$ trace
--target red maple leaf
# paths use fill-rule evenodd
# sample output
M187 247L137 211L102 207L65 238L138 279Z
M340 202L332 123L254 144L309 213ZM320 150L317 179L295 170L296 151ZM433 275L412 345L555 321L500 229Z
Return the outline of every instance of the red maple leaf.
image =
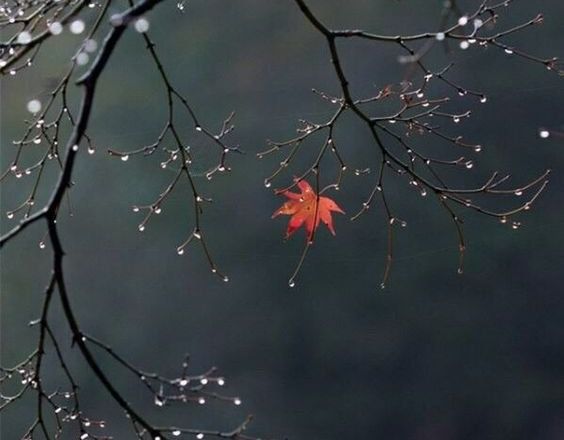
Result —
M298 229L304 225L307 233L307 239L311 241L314 232L322 221L325 224L331 233L335 235L332 219L332 212L338 212L344 214L344 211L330 198L317 195L307 181L303 180L298 180L297 185L301 192L295 193L287 190L280 193L289 199L278 209L273 213L272 218L282 215L291 215L286 234L287 239ZM316 210L317 200L319 200L318 208Z

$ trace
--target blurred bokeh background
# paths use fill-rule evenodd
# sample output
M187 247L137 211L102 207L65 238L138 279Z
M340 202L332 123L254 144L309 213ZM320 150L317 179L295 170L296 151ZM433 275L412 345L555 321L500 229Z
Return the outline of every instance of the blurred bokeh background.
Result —
M163 415L140 386L100 355L101 362L122 390L155 420L202 428L233 427L249 412L256 416L251 432L268 437L296 439L476 439L555 440L564 438L563 178L564 112L564 82L542 67L492 49L473 47L464 52L452 45L448 54L439 46L428 56L431 67L440 68L448 57L456 62L449 78L488 95L488 103L456 98L449 108L455 111L473 110L472 118L445 127L485 146L472 170L458 172L458 183L475 183L494 170L510 172L518 185L552 168L551 184L516 231L491 219L463 211L468 248L465 274L457 275L457 237L449 218L433 199L420 197L400 178L391 178L387 186L395 213L409 224L397 233L394 268L387 289L380 290L386 243L385 217L377 204L355 223L347 219L358 210L373 186L375 175L346 175L340 192L330 193L348 213L335 218L337 237L322 229L292 290L287 283L305 244L301 232L284 244L285 219L269 219L282 200L262 184L283 157L256 159L268 139L283 140L293 136L299 118L322 122L331 114L331 106L310 93L312 87L336 94L338 89L325 44L290 1L213 0L187 2L182 14L174 2L165 2L149 15L151 35L174 84L186 95L208 127L218 127L229 112L236 111L236 129L230 139L248 154L231 158L232 173L196 182L213 201L202 216L213 256L231 280L225 284L211 274L201 249L192 246L182 257L174 251L193 229L189 188L178 189L142 234L136 228L142 217L132 212L131 205L151 203L171 180L171 172L158 166L165 156L132 157L126 163L106 155L106 149L130 150L154 141L166 116L165 97L156 71L136 32L127 33L101 79L89 131L98 153L79 157L71 197L74 216L61 215L69 290L83 327L147 370L177 375L184 352L192 353L194 373L216 364L227 379L227 394L242 396L242 407L215 402L201 407L179 407ZM38 316L43 288L49 277L51 251L37 247L46 230L39 223L2 252L1 364L10 365L32 349L37 334L26 323ZM442 0L363 1L311 0L311 6L331 27L358 28L393 34L437 29ZM44 48L34 68L1 80L1 160L4 169L13 155L12 140L22 133L27 101L44 98L80 37L64 35ZM546 23L506 39L510 43L543 56L564 56L563 3L558 0L516 3L504 10L499 27L513 26L543 11ZM358 97L402 80L406 69L397 63L397 47L348 41L342 45L345 66ZM56 307L52 316L81 385L86 413L109 421L107 429L117 439L133 438L118 409L71 347L64 320ZM378 167L378 157L366 131L350 117L336 134L349 169ZM26 400L2 416L1 439L17 439L35 410ZM13 224L3 214L23 200L32 181L11 179L2 188L2 232ZM281 186L308 167L320 144L308 143L301 158L272 187ZM186 122L188 138L205 160L207 148ZM511 206L518 198L510 196L488 206ZM555 132L547 140L538 137L541 126ZM333 176L336 168L328 161L324 177ZM436 84L433 93L440 97L449 90ZM466 1L467 11L479 2Z

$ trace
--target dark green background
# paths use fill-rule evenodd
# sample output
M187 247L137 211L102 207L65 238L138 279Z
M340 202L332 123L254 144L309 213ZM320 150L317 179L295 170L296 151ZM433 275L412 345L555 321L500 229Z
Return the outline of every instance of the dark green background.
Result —
M124 392L154 419L193 427L230 428L250 412L256 415L253 434L292 439L492 439L555 440L564 438L564 342L562 162L563 136L539 140L539 126L564 131L564 82L540 66L505 55L496 49L461 51L452 46L452 79L488 94L488 104L454 99L451 110L473 109L473 118L448 128L485 146L473 170L461 172L461 183L474 184L495 169L512 172L517 186L552 167L551 185L515 232L488 218L464 212L468 249L465 275L457 275L456 235L448 217L431 198L422 199L401 179L393 178L387 183L395 213L408 221L409 227L398 231L395 262L388 289L379 290L386 240L384 216L377 204L358 222L348 222L349 215L336 217L336 238L322 229L293 290L286 283L302 251L303 233L283 244L285 219L269 220L281 201L262 183L283 157L256 160L267 138L282 140L293 135L299 117L323 122L332 109L309 91L314 87L336 94L338 89L324 42L289 0L192 0L181 15L173 2L165 2L150 14L151 32L169 74L209 127L218 127L231 109L237 112L232 138L248 154L232 158L233 173L197 184L215 200L202 217L214 258L231 279L227 285L211 275L201 250L195 246L180 258L174 250L191 232L191 199L186 187L176 191L142 235L136 228L141 216L131 212L131 205L152 202L172 176L158 167L163 156L130 159L126 164L103 153L109 147L126 151L153 141L162 126L166 108L161 84L140 37L131 31L120 44L100 82L89 131L99 149L93 157L81 152L74 175L73 218L63 215L60 221L67 256L65 264L72 300L85 330L103 339L143 368L176 375L184 352L192 352L195 372L216 364L229 381L226 392L244 399L241 408L214 402L207 408L178 408L163 417L142 389L107 361L101 361ZM45 229L41 223L5 249L2 259L2 364L10 364L32 349L36 334L25 323L38 316L43 287L48 280L51 252L37 248ZM393 34L437 29L441 1L316 1L310 5L330 26L360 28ZM67 35L47 46L33 71L2 79L2 169L13 156L11 141L22 132L26 101L45 93L78 39ZM560 0L517 1L505 11L499 26L513 26L544 10L545 23L506 40L542 56L564 55L563 4ZM396 47L346 42L342 59L359 96L403 79ZM108 419L108 430L118 439L133 438L117 408L76 353L69 353L89 416ZM337 134L348 168L378 167L378 158L366 132L351 117ZM335 199L352 216L370 192L375 176L356 177L349 173ZM32 407L21 406L2 416L2 439L15 439L32 417ZM18 206L31 182L10 180L2 189L2 211ZM319 145L311 142L296 165L277 184L282 186L308 166ZM66 348L70 342L58 307L52 315ZM439 48L429 56L434 69L444 65L445 53ZM516 198L509 196L488 206L509 206ZM12 224L3 217L3 231ZM437 97L447 89L436 87Z

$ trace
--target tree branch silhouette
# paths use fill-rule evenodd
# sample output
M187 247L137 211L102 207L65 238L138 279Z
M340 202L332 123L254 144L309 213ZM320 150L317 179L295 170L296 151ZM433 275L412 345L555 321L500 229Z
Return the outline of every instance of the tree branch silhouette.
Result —
M108 344L85 332L75 313L65 277L65 253L57 221L72 187L76 161L81 153L95 154L95 146L87 131L99 81L125 32L132 27L142 36L149 59L159 76L167 112L157 136L148 144L125 151L107 150L110 156L124 162L136 157L153 157L157 151L166 155L159 168L173 171L167 186L150 203L133 206L133 211L144 215L137 227L144 232L153 216L161 213L172 193L186 187L194 213L189 231L175 251L182 256L190 244L199 242L211 271L224 281L230 279L220 271L212 254L202 220L203 206L212 200L204 195L194 178L203 177L209 180L230 170L229 157L242 151L227 139L234 129L232 113L226 117L218 131L204 125L194 106L180 90L167 71L155 41L149 35L146 15L162 0L129 1L128 10L108 16L117 4L109 0L99 3L82 0L23 0L3 2L0 9L0 29L4 32L0 44L0 74L13 77L34 64L45 43L67 26L74 35L86 32L64 73L57 80L44 104L34 100L27 105L33 115L16 146L14 158L0 175L0 182L34 175L33 187L20 205L7 211L7 217L19 222L0 237L0 248L12 243L33 225L45 221L48 230L39 247L52 247L52 272L43 294L39 318L29 324L38 328L37 344L31 353L12 367L0 367L0 412L33 393L35 417L21 438L55 439L69 433L83 440L112 438L102 433L106 423L84 414L79 383L67 361L67 355L51 324L54 297L58 296L73 344L94 376L125 415L137 439L161 440L181 436L258 440L246 432L252 417L248 416L233 430L204 430L174 425L162 426L153 422L118 388L112 376L100 366L101 357L133 376L158 407L188 403L203 405L213 399L239 406L242 399L217 392L226 382L213 367L199 374L190 373L189 357L185 357L177 377L169 377L137 367ZM295 136L283 141L268 141L268 148L257 155L285 154L279 166L263 181L267 188L283 177L286 181L274 193L281 194L313 175L316 198L313 225L318 224L320 196L342 187L349 170L345 151L336 139L336 130L346 115L351 115L367 129L371 139L370 150L379 153L374 168L378 170L367 197L351 220L355 220L379 202L387 224L386 252L381 287L389 281L393 260L396 228L408 226L406 221L397 216L390 200L389 175L396 175L406 180L406 185L422 197L433 195L454 225L458 246L458 271L462 274L466 244L460 210L471 210L516 229L521 225L517 215L530 209L547 186L550 169L521 185L508 186L509 175L494 170L481 184L465 187L444 177L444 169L465 171L474 168L474 156L482 152L482 145L453 134L436 121L457 124L470 116L470 111L452 113L446 105L454 99L475 99L483 104L488 98L480 91L469 89L451 79L452 63L436 68L426 57L436 45L456 44L462 51L473 45L493 48L501 54L535 63L562 77L564 71L556 58L545 58L508 44L505 38L543 23L541 14L515 26L498 30L497 16L510 10L511 0L494 3L484 0L470 13L464 14L457 1L446 2L441 14L438 31L409 35L383 35L359 29L332 29L302 0L293 0L305 20L323 39L338 86L337 96L314 89L315 95L332 106L333 112L323 123L301 120ZM357 96L343 59L341 41L357 40L398 49L398 62L406 68L405 77L396 84L386 85L375 93ZM45 379L46 352L54 354L55 361L66 382L67 391L51 390ZM194 150L188 145L195 139L203 139L215 152L211 161L196 169ZM302 155L305 143L318 142L317 153L309 167L288 177L289 171ZM38 208L38 191L44 184L46 168L53 162L58 170L57 180L49 190L45 204ZM293 287L317 235L314 227L288 283ZM447 157L436 157L425 152L426 142L446 142L455 152ZM482 202L483 198L499 199L506 196L518 198L509 208L490 208ZM38 145L46 146L39 159L25 166L27 147ZM77 111L70 103L74 85L82 90ZM109 27L98 50L95 38L105 24ZM79 67L87 64L92 53L98 53L85 73L77 78ZM436 95L432 88L435 83L443 84L450 92ZM371 168L363 165L352 172L357 176L369 174ZM373 109L386 102L395 104L395 111ZM324 160L328 157L336 167L336 173L326 171ZM4 386L16 384L16 393L4 393ZM192 128L188 136L180 129L186 125ZM166 139L172 139L173 148L164 147Z
M225 380L214 375L215 368L198 375L188 375L188 358L184 361L181 377L168 380L157 374L144 372L126 361L107 345L84 333L74 313L65 280L63 259L65 255L57 224L57 220L63 199L72 184L72 175L82 140L88 139L89 153L93 151L86 133L98 81L122 36L130 24L156 6L162 0L143 0L122 13L111 16L112 29L106 35L96 58L89 69L75 81L83 90L79 111L75 118L71 115L65 98L81 47L72 60L70 68L53 91L46 109L38 115L18 144L18 152L8 171L1 178L13 174L19 177L18 160L34 129L39 129L39 136L47 137L46 128L54 127L57 133L49 142L50 148L40 163L25 170L31 172L38 167L39 176L26 204L29 208L20 223L0 238L0 248L19 236L31 225L41 220L47 222L48 236L53 252L52 275L46 289L40 319L29 324L39 326L37 349L15 367L0 367L0 385L9 382L15 375L22 377L20 390L13 396L0 395L0 410L4 410L32 390L37 396L36 417L22 437L31 440L39 429L45 439L58 438L63 434L65 424L75 421L80 439L106 439L110 437L93 432L92 428L104 428L105 422L91 420L82 413L79 403L79 386L67 364L59 343L51 328L48 315L54 294L58 292L64 315L71 331L73 344L77 346L83 358L95 376L131 422L137 438L159 440L186 434L201 439L205 436L234 439L256 439L243 433L253 417L248 416L238 427L230 431L202 430L172 426L158 426L152 423L131 404L101 367L89 344L100 348L120 365L136 375L152 394L156 405L161 407L171 402L206 404L206 398L217 399L240 405L242 399L207 390L211 385L224 386ZM215 135L201 126L187 101L172 86L148 36L143 35L152 58L160 73L167 90L169 120L159 140L170 130L177 142L178 151L174 153L182 156L182 165L171 185L149 209L154 213L183 174L188 178L194 197L196 225L192 236L200 235L199 204L203 199L199 196L189 170L190 154L183 146L173 120L173 98L178 98L192 118L196 130L202 132L221 148L220 164L208 172L224 171L227 152L239 150L226 146L221 139L232 130L229 117L226 121L220 133ZM66 113L73 128L64 148L65 158L60 164L61 172L49 199L43 208L30 215L39 179L48 158L58 157L59 124ZM51 343L61 367L71 387L71 391L48 393L43 382L42 367L48 339ZM2 63L3 70L12 65L35 45L38 49L51 32L47 29L25 44L13 43L22 48ZM44 119L55 98L62 93L62 109L52 124L44 124ZM95 34L110 4L107 0L87 38ZM81 11L86 3L81 2L61 20L63 24ZM61 395L65 398L73 397L74 405L72 410L57 401ZM202 245L213 271L218 272L201 234ZM45 408L50 408L56 431L52 435ZM123 158L127 156L123 153L110 152ZM172 394L164 394L165 389L175 390Z
M509 175L500 176L497 170L479 187L455 188L444 179L436 166L458 166L464 169L471 169L475 163L463 156L456 159L445 159L429 157L420 151L420 147L406 139L415 134L431 136L478 154L483 146L463 140L462 136L451 136L429 120L440 118L457 123L471 113L457 114L441 111L442 106L452 99L448 96L426 98L431 80L439 80L455 91L460 97L473 96L485 103L487 99L483 93L468 89L451 81L446 75L452 64L436 72L431 71L422 60L435 43L450 40L460 42L460 48L465 49L471 44L496 47L508 55L514 55L540 64L560 75L564 73L556 58L542 58L503 43L504 37L542 23L544 18L540 14L525 23L490 35L481 35L485 25L496 25L498 10L508 7L512 0L494 4L483 0L473 13L460 16L455 24L445 27L444 19L441 31L410 35L380 35L358 30L334 30L325 25L303 0L293 0L306 20L324 37L334 72L339 84L341 96L333 97L325 93L315 92L338 109L326 123L303 121L297 137L284 142L270 142L271 148L259 154L259 158L289 147L290 151L278 168L264 183L268 187L294 161L302 144L322 132L328 133L313 164L304 172L299 174L298 181L314 174L319 183L320 163L328 150L332 151L340 168L335 182L326 188L339 188L346 167L336 147L333 132L343 113L352 113L366 126L381 157L378 176L374 187L353 220L368 210L376 194L380 194L388 225L387 253L381 287L386 287L393 259L393 230L396 225L407 226L406 222L393 215L385 190L386 171L407 177L409 185L421 195L433 194L454 223L458 238L459 263L458 272L463 273L464 254L466 247L461 218L454 210L454 205L496 218L517 230L521 222L511 219L514 215L529 209L546 187L550 170L546 170L538 177L523 185L504 189L498 188L509 179ZM351 38L363 39L375 43L396 45L409 55L399 57L400 63L418 67L422 74L421 85L417 87L411 82L404 81L396 92L390 85L373 96L354 98L337 41ZM519 197L529 190L533 193L514 208L499 210L487 209L468 195L514 195ZM374 115L366 105L397 98L399 110L391 115ZM295 285L295 279L314 240L308 240L297 266L289 281L290 286ZM448 2L443 16L450 16L457 7L455 3ZM398 153L384 136L395 141L401 148ZM409 43L425 42L421 48L414 50ZM393 126L403 127L405 132L401 133L389 128ZM275 192L280 193L294 186L296 182ZM322 190L317 182L316 191Z

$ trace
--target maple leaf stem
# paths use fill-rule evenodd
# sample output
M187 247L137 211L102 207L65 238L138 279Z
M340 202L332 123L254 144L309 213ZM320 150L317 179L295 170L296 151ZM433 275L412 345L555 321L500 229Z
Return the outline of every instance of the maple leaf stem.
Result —
M291 277L289 278L288 283L290 287L294 287L295 285L295 280L300 271L302 267L306 257L309 250L313 244L313 242L311 241L307 241L305 246L303 250L299 261Z

